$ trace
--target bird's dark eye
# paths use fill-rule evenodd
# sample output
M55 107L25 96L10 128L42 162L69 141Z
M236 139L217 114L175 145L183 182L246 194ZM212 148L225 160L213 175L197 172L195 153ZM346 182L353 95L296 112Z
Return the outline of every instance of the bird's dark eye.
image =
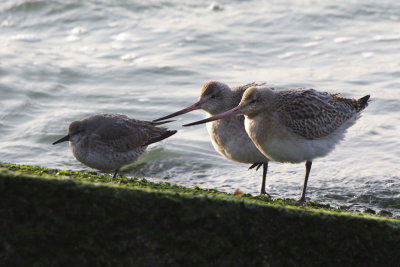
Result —
M217 97L217 95L213 95L212 94L211 99L216 99Z
M253 99L249 102L252 104L256 102L256 99Z

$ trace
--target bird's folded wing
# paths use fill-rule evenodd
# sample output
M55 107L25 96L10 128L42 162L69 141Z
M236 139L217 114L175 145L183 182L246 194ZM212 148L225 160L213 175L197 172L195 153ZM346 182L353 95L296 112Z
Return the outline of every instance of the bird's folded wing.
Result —
M353 113L343 101L341 101L339 95L331 95L327 93L318 92L312 89L300 91L298 94L287 95L285 100L285 95L281 95L282 101L277 107L281 122L290 129L294 133L307 139L311 139L320 138L329 135L337 129L348 119L355 114Z

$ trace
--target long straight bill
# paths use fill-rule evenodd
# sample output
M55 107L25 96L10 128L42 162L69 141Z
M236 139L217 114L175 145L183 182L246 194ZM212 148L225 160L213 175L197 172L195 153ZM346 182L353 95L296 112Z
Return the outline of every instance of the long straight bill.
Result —
M195 122L183 125L184 127L196 125L205 123L224 118L236 115L242 115L240 108L240 106L238 106L234 108L225 112L221 113L205 119Z
M70 136L68 135L67 135L62 138L58 140L51 144L53 144L54 145L62 142L69 141L70 140Z
M196 103L188 107L176 112L158 119L152 121L155 122L156 122L171 118L177 116L187 113L194 110L201 109L200 103L198 102L196 102Z

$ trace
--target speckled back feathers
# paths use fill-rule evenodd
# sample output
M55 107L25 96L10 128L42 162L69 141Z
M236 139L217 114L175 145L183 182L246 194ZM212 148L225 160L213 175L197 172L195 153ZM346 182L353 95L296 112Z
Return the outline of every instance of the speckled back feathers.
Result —
M285 125L295 133L307 139L311 139L320 138L328 135L337 129L347 120L361 112L368 104L369 95L359 99L351 99L342 97L340 94L330 94L326 92L319 92L313 89L294 89L290 90L284 90L277 93L274 103L274 107L278 113L283 124Z

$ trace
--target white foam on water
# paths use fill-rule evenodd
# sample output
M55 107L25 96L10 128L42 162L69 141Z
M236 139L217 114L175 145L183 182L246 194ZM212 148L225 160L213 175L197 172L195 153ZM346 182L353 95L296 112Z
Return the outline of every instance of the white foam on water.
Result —
M83 47L79 50L86 54L91 55L95 53L96 51L97 53L97 49L89 46L85 46Z
M126 48L127 47L123 44L118 42L113 42L115 43L112 43L111 47L115 50L125 50Z
M196 38L192 36L186 36L184 39L185 41L190 42L196 41Z
M124 55L120 57L121 59L122 60L128 62L132 62L138 58L139 57L135 54L128 54Z
M295 52L288 52L281 54L277 55L278 58L283 59L289 58L295 55L296 54L298 53Z
M112 39L119 42L123 42L134 41L134 37L131 33L127 32L123 32L121 33L120 33L116 35L111 36Z
M76 42L80 40L80 37L76 35L70 35L66 37L66 41L71 42Z
M16 41L29 42L37 42L41 41L41 38L36 35L32 34L25 34L21 33L23 34L17 34L12 36L11 39Z
M70 32L70 35L75 35L77 36L81 35L87 31L85 28L81 27L77 27L73 28Z
M372 52L364 52L360 55L362 55L362 57L366 58L370 58L374 56L374 53Z
M107 23L108 27L112 28L117 27L121 25L121 22L117 21L111 21L113 22L109 22L108 25Z
M349 37L336 37L338 38L334 38L333 42L336 43L346 43L351 41L355 38Z
M105 69L111 67L109 64L99 63L94 63L90 64L87 64L86 67L90 69Z
M309 42L302 45L305 47L312 47L317 46L321 43L319 42Z
M221 5L217 3L211 3L208 8L209 10L214 11L220 11L224 10L224 7Z
M316 41L319 41L323 39L323 37L319 36L313 36L312 39Z
M7 19L3 21L0 25L2 27L11 27L15 25L13 22Z
M400 35L375 35L377 36L373 36L373 40L378 41L399 41L400 39Z

